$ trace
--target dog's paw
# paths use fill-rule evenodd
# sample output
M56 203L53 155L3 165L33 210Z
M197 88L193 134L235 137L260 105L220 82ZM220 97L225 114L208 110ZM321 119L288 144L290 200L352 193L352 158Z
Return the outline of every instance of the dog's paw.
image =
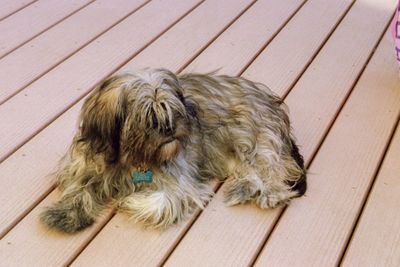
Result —
M57 229L68 233L72 233L80 231L93 224L94 219L88 216L82 211L78 208L70 208L58 207L56 204L55 206L47 208L40 216L41 221L45 223L48 227Z
M256 205L263 209L281 207L286 205L289 204L290 200L295 197L297 196L297 192L282 190L284 191L277 191L270 190L263 192L256 197L254 199L254 203L255 201Z
M233 180L229 180L225 183L224 196L224 201L226 205L231 206L241 204L243 204L253 199L258 195L260 194L260 191L254 184L247 180L241 180L231 179Z

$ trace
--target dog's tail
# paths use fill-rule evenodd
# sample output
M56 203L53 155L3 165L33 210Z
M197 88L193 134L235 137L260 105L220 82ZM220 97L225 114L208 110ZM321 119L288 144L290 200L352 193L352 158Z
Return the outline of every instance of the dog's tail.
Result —
M298 165L303 171L302 175L301 175L300 179L294 182L289 182L289 185L292 186L292 191L297 191L299 195L297 196L303 196L307 189L306 176L306 171L304 165L304 161L303 157L300 153L298 147L293 139L291 139L292 148L291 155Z

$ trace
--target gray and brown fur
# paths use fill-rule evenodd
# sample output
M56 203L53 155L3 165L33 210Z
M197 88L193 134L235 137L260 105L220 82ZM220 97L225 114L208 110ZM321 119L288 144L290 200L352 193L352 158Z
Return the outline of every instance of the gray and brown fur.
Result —
M290 199L303 195L306 189L306 177L303 160L293 140L288 117L281 99L275 95L264 85L241 78L210 74L190 74L176 75L166 69L146 69L140 72L117 74L103 81L87 98L81 110L79 129L67 154L62 161L57 176L58 184L62 194L61 199L42 213L41 219L49 226L68 232L76 232L92 224L105 205L115 205L127 213L135 220L153 227L164 227L181 221L197 207L203 208L214 194L207 184L211 178L226 179L225 190L225 200L228 205L252 202L264 209L287 204ZM131 173L140 170L151 170L154 174L154 183L133 185Z

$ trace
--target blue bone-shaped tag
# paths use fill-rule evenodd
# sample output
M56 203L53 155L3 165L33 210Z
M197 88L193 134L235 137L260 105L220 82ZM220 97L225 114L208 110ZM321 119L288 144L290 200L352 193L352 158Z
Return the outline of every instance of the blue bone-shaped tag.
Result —
M137 184L142 182L147 183L152 183L153 181L153 172L151 171L139 172L141 171L137 171L132 174L132 180L134 184Z

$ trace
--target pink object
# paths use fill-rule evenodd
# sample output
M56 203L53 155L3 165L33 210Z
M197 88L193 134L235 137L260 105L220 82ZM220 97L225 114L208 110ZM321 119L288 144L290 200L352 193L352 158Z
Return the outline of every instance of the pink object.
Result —
M395 49L398 63L400 64L400 0L397 6L396 11L391 27L392 34L395 42Z

